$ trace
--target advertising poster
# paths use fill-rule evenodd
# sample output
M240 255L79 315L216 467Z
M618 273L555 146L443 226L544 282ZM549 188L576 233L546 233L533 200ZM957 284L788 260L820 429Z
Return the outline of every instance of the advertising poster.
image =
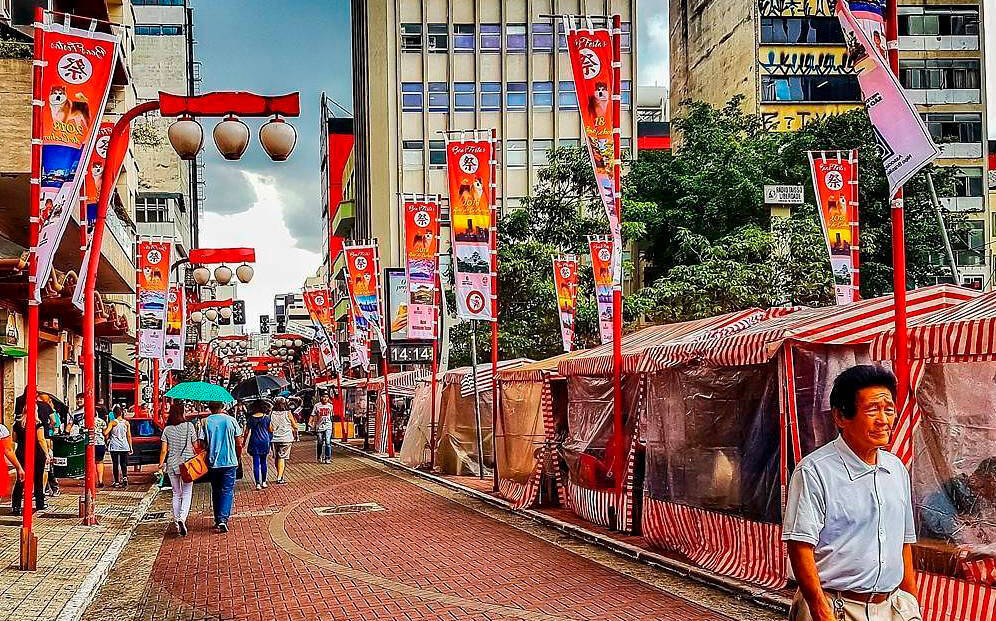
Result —
M169 285L167 304L164 365L167 370L184 370L185 333L185 308L183 287L179 285Z
M93 229L96 217L97 205L107 151L114 122L102 122L97 131L97 135L93 151L91 155L89 170L85 176L83 188L85 199L87 218L86 246L79 274L85 274L91 253ZM84 307L84 299L85 279L80 277L77 281L72 300L74 305L82 311ZM117 175L115 175L112 184L117 182Z
M437 201L431 200L426 201L404 200L406 246L407 304L407 339L436 339L436 286L438 270L439 235L439 205ZM394 316L392 308L392 340L394 340ZM395 294L392 289L392 303Z
M573 349L574 335L574 325L576 302L576 295L578 283L578 263L577 258L571 255L553 258L554 281L558 307L564 351L568 352Z
M454 280L457 314L461 318L475 320L494 321L492 294L492 274L494 270L491 254L491 229L493 222L491 191L491 175L492 143L488 140L473 141L448 141L447 146L447 160L449 180L452 240L452 251L455 265Z
M43 99L40 194L40 231L37 249L37 282L41 285L50 278L54 257L73 211L78 208L80 191L97 135L97 127L104 111L117 52L117 36L73 28L58 24L50 24L44 37L42 82L41 86ZM41 287L35 287L35 299L41 301Z
M381 310L379 299L379 284L378 279L379 263L377 259L376 247L372 244L363 246L347 246L344 250L346 259L347 277L347 282L350 298L357 318L361 318L366 321L364 327L368 327L375 333L383 349L387 349L383 334Z
M565 18L565 29L585 142L590 156L599 193L606 211L611 238L619 242L621 238L620 216L617 212L614 182L614 129L620 120L614 117L613 103L614 87L612 36L609 29L576 29L574 19ZM619 270L613 273L614 278L621 278L621 263L612 265Z
M600 339L603 344L611 342L613 334L613 312L612 251L613 243L610 238L590 237L589 241L598 313Z
M163 359L165 351L165 330L171 242L144 238L139 240L137 247L138 270L137 275L138 356L142 358L152 358Z
M847 304L857 299L859 258L858 243L858 231L859 225L857 173L858 168L857 151L840 153L809 152L815 195L817 202L834 278L836 304Z
M400 269L389 269L385 271L386 277L387 305L387 322L389 326L389 332L388 341L394 342L408 339L410 312L408 280L406 274L406 270Z
M887 59L887 51L885 33L885 20L887 0L846 0L857 23L864 31L867 37L880 48L882 57Z
M316 328L315 333L315 338L325 364L339 370L339 360L335 355L329 342L329 333L334 334L334 320L332 315L331 296L327 288L322 287L305 289L302 294L305 305Z
M940 153L931 138L922 118L907 99L898 79L892 72L883 51L884 45L872 43L849 9L846 2L838 2L836 8L836 13L842 27L850 61L857 75L865 106L875 130L880 152L889 183L890 195L894 195L899 188Z

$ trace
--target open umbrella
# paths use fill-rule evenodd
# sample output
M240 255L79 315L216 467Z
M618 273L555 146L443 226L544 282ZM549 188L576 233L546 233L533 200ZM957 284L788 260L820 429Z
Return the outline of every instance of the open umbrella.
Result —
M178 384L169 390L165 395L170 398L204 402L216 402L229 403L235 400L231 393L223 387L219 385L202 382L186 382Z
M233 396L237 399L256 399L269 396L270 394L288 386L288 382L282 378L270 375L265 374L255 376L238 384L232 391Z

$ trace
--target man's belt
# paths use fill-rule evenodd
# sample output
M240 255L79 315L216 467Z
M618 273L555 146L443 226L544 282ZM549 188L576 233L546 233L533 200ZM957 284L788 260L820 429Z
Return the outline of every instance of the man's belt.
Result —
M879 604L886 601L891 597L895 590L888 592L866 592L862 593L850 591L837 590L827 591L831 596L862 603Z

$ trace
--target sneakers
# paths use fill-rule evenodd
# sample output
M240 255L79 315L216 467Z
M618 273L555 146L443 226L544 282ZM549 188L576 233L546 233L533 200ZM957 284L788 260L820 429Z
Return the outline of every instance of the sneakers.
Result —
M126 478L125 477L122 481L121 486L122 490L124 488L127 488L128 482Z
M226 523L223 522L218 524L218 528L219 532L223 534L228 532L228 528Z
M276 483L280 485L284 485L288 483L285 479L281 478L278 478L276 482Z
M268 485L266 481L265 481L261 484L264 489L268 487Z
M116 481L110 485L113 488L119 488L122 486Z
M186 537L188 533L186 525L184 521L177 521L177 527L178 531L181 537Z
M261 490L263 486L261 484L257 483L255 487L256 490Z

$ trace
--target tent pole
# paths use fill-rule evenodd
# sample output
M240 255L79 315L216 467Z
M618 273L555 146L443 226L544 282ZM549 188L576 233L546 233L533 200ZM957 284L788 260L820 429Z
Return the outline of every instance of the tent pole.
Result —
M479 462L479 478L484 479L483 446L483 436L481 426L480 402L479 387L477 381L477 357L476 336L477 320L471 320L471 349L472 377L474 388L474 404L476 427L477 443Z

